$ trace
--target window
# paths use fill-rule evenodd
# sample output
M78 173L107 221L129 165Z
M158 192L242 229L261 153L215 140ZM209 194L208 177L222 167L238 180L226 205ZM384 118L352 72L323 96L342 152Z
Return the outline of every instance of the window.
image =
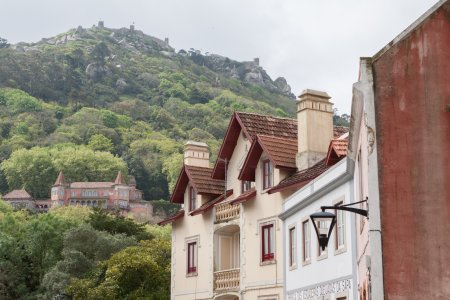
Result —
M296 266L296 229L295 227L291 227L289 230L289 266L292 268Z
M196 197L197 197L195 189L192 187L190 187L189 200L189 211L192 211L196 209Z
M95 190L83 190L82 192L82 196L85 197L96 197L98 196L98 192Z
M327 254L327 248L324 249L326 250L322 250L322 249L319 244L320 243L316 243L318 244L318 257L321 258L325 258L325 257ZM318 221L320 222L317 222L317 226L320 232L320 228L322 228L327 229L326 222L322 221Z
M309 263L310 261L311 256L310 249L310 236L309 221L305 221L302 223L303 237L302 247L303 249L303 263Z
M187 253L187 274L189 275L193 275L197 274L197 243L196 241L194 242L189 242L187 245L188 250Z
M336 250L345 248L345 228L344 211L340 210L335 210L336 217L336 221L335 242L335 248ZM339 206L343 204L342 200L341 202L336 203L336 206Z
M267 189L273 186L273 168L272 164L270 160L264 160L263 163L263 190Z
M274 235L274 224L267 224L269 225L264 225L261 227L262 239L261 237L262 245L262 262L275 260L274 259L274 248L275 244Z
M241 181L241 193L243 193L251 189L251 181Z

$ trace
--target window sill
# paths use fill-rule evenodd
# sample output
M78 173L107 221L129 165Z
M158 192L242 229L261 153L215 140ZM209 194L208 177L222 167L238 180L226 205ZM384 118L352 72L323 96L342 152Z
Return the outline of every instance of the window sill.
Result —
M302 262L302 266L306 266L311 264L311 259L307 259L309 260L306 260Z
M341 246L340 248L336 249L335 248L334 255L338 255L346 252L346 246Z
M295 265L289 266L289 271L296 270L297 268L297 264L293 264Z
M327 258L328 258L328 252L329 251L325 252L324 253L317 257L317 261L323 260Z
M274 259L270 260L268 260L260 262L260 266L264 266L269 265L276 264L276 260Z
M194 277L198 276L198 273L197 272L191 272L193 273L188 273L187 272L186 277Z

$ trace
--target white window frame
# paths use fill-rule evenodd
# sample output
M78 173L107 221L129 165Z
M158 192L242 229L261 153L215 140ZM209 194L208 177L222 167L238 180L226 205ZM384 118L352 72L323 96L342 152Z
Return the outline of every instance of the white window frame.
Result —
M297 263L298 259L297 254L298 250L297 243L298 245L297 238L298 237L296 223L289 225L288 228L288 243L289 241L288 250L288 260L289 270L292 270L297 269ZM293 240L291 233L293 229Z
M343 253L347 251L346 224L346 222L345 211L341 210L335 210L336 218L336 224L334 230L334 255L337 255ZM342 234L343 244L340 245L339 242L338 238L339 232L339 225L340 227L339 220L342 219ZM345 204L345 199L346 198L342 197L333 202L333 206L339 205L341 204Z
M305 266L310 264L311 262L311 224L309 218L310 217L306 217L301 220L302 245L302 265ZM309 249L309 257L306 257L305 249ZM305 223L307 223L308 224L306 232L305 230Z

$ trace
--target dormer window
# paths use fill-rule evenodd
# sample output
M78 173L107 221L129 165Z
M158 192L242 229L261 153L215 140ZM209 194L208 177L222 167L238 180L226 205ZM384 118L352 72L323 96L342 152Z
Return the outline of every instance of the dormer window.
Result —
M263 186L263 190L265 190L272 187L273 185L273 166L271 161L269 160L264 160L262 163L263 170L262 175Z
M192 187L190 187L189 200L189 211L192 211L196 209L196 201L197 195L195 189Z

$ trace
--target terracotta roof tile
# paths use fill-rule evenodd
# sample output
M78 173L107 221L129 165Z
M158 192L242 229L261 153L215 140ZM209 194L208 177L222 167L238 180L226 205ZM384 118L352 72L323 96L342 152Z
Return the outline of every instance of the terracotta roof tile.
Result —
M249 200L254 199L256 195L256 191L254 187L250 189L243 193L239 196L230 202L231 205L234 205L245 202Z
M71 189L72 188L109 188L113 186L115 184L112 182L74 182L70 184Z
M338 138L345 134L349 132L349 127L339 126L333 126L334 136L334 138Z
M4 200L17 199L32 199L31 195L26 191L22 189L20 190L14 190L8 193L2 197Z
M250 113L236 112L240 120L245 127L245 131L249 134L252 140L257 134L281 137L291 139L297 139L297 119L279 118L265 115Z
M326 159L324 159L309 168L304 170L298 171L292 175L284 179L276 186L270 189L268 192L270 194L289 188L299 188L305 185L309 182L317 177L330 168L332 166L326 165Z
M126 183L123 176L121 171L119 171L115 180L114 184L119 185L126 185Z
M222 194L216 198L205 203L197 209L191 212L190 213L191 216L195 216L196 215L201 214L210 209L215 205L223 201L224 199L224 195ZM233 194L233 190L227 190L227 197L231 196Z
M157 224L161 226L172 223L179 219L183 217L185 213L184 209L180 209L178 212L162 221Z
M65 177L62 171L61 170L54 184L54 186L63 185L65 185L66 184L65 179Z
M275 167L283 167L296 169L296 156L298 147L298 143L297 139L292 139L282 138L270 136L261 135L257 135L258 139L261 143L263 148L269 155L273 161Z
M348 155L347 154L348 140L346 139L335 139L331 141L331 146L339 157Z
M191 179L192 183L196 189L198 194L212 194L219 195L223 193L225 188L223 180L216 180L211 178L211 174L213 170L212 168L208 168L192 166L186 166L186 170L190 179Z

